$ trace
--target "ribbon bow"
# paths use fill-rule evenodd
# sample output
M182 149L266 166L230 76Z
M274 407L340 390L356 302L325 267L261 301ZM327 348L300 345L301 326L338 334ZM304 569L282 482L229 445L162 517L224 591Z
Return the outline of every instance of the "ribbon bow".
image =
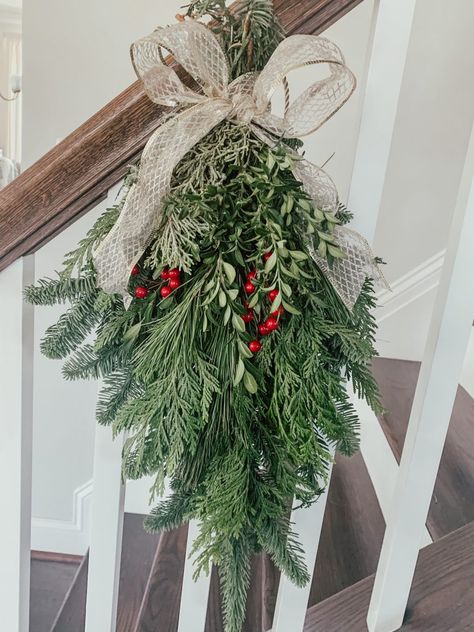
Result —
M308 35L294 35L282 41L261 73L247 73L230 82L228 64L218 40L206 26L191 20L158 30L133 44L131 50L133 65L151 100L163 106L186 108L168 120L153 133L143 152L137 184L132 187L116 224L98 248L94 256L98 285L107 292L126 295L130 270L141 257L153 233L160 224L163 202L170 189L173 170L188 151L222 121L226 119L249 125L257 136L272 147L276 138L299 138L315 131L345 103L355 89L355 77L346 66L339 48L325 38ZM349 309L354 305L367 276L381 277L367 242L355 232L341 226L335 229L336 242L345 255L330 268L325 259L319 256L308 240L307 246L310 256L317 262ZM306 65L327 63L329 76L312 84L292 103L287 102L284 117L271 112L271 98L290 71ZM338 195L332 180L323 170L307 161L299 158L292 168L295 177L302 182L305 190L319 209L335 213L338 207ZM172 54L176 60L198 83L203 93L197 92L185 86L172 68L165 64L162 49Z

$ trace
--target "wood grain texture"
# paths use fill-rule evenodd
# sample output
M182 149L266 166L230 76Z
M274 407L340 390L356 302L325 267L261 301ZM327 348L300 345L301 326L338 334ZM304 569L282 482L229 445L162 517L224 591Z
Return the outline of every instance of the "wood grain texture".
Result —
M48 559L44 557L32 556L31 567L30 602L30 632L49 632L64 599L75 578L79 565L78 561L68 561L53 559Z
M159 536L146 533L143 527L144 515L126 513L124 517L124 524L119 589L117 623L116 632L130 632L134 628L141 606L152 567L154 556L160 541Z
M86 605L87 585L88 555L86 555L78 568L76 575L68 591L51 628L51 632L84 632Z
M265 632L271 629L274 615L279 578L280 574L267 555L259 554L252 557L251 583L248 593L246 616L242 632ZM222 613L222 604L219 580L217 569L213 567L207 613L205 632L224 632Z
M404 623L401 629L404 632L466 632L474 630L474 536L474 524L469 524L425 548L420 553ZM307 614L304 632L367 632L366 619L374 577L371 576L310 609Z
M427 527L434 540L438 539L452 532L474 520L474 401L463 388L459 386L456 398L427 521ZM378 358L374 362L374 374L379 384L386 413L380 420L395 457L400 461L421 363Z
M154 556L152 567L140 608L134 627L130 628L128 632L176 632L178 624L184 565L186 553L187 535L187 525L176 530L162 533L159 537L159 543Z
M21 256L34 251L52 238L104 197L110 187L121 179L127 170L129 164L139 156L147 140L157 126L164 109L153 104L145 94L140 83L135 82L0 192L0 271ZM288 33L319 33L357 5L362 0L275 0L276 12ZM192 81L182 72L181 77L189 85Z
M363 579L375 572L381 548L385 526L384 520L367 470L361 454L359 453L350 458L337 454L331 480L328 498L309 602L309 607L320 602Z

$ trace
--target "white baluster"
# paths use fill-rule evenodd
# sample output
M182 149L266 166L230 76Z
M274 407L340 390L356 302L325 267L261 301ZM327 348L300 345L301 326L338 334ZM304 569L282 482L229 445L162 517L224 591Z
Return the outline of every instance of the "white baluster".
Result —
M10 632L29 632L30 558L31 502L32 433L33 355L33 308L23 302L23 292L26 286L34 282L34 255L19 260L0 273L0 303L2 307L0 325L0 495L2 513L1 529L2 545L0 568L0 603L1 629Z
M352 401L362 422L360 432L361 452L374 488L384 519L388 521L399 470L399 466L385 435L384 431L377 417L365 401L352 394ZM425 527L422 534L421 546L426 546L433 541L427 528Z
M328 495L332 469L331 465L328 474L328 484L324 492L313 506L308 509L297 509L292 512L291 519L298 534L306 554L306 563L312 579L305 588L297 588L286 576L282 575L280 581L273 624L271 632L302 632L303 630L311 587L313 572L317 572L315 565ZM331 449L331 456L334 457L334 449Z
M402 456L399 475L381 554L368 616L369 632L395 632L402 624L417 559L420 541L430 504L456 393L471 332L474 313L474 249L472 243L474 232L474 126L473 128L451 230L450 238L433 314Z
M351 226L365 236L369 243L373 243L379 210L381 203L402 82L406 60L416 0L375 0L372 28L372 45L368 62L368 73L366 78L359 135L350 190L348 198L348 208L356 214ZM387 72L391 78L387 82Z
M352 225L372 244L374 240L386 177L390 152L416 4L416 0L375 0L372 22L371 43L369 47L368 68L362 103L360 129L348 202L348 208L356 214ZM366 403L353 396L353 401L361 420L361 451L385 519L388 514L398 473L398 465L377 419ZM426 529L423 536L423 544L432 542ZM391 78L387 82L387 72Z
M190 556L193 544L199 533L199 524L195 521L191 521L189 525L182 590L178 632L204 632L205 627L210 583L211 575L207 576L203 573L198 579L196 583L193 579L194 568Z
M125 488L122 482L121 471L123 436L113 439L111 428L98 426L96 430L94 462L94 488L93 492L90 555L89 561L85 632L115 632L116 626L124 512Z

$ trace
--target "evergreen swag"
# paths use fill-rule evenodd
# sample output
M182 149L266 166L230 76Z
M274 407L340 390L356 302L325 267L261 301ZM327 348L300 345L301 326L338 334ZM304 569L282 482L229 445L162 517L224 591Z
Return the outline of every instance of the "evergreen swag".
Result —
M201 523L201 534L195 546L197 574L215 562L219 567L227 632L240 632L244 616L252 552L264 551L300 587L309 580L301 546L287 519L292 498L305 507L315 502L325 485L332 443L347 456L357 451L358 418L345 390L347 379L375 410L379 407L377 388L370 371L375 327L370 311L374 304L372 282L368 279L353 310L349 312L312 259L307 256L301 234L312 233L319 253L331 262L341 255L333 236L334 227L351 219L343 207L335 217L314 207L289 168L293 159L283 142L273 150L252 135L248 127L224 121L188 153L175 170L172 190L166 201L162 224L130 278L131 305L126 309L121 298L96 289L92 253L116 221L130 185L136 179L137 167L131 167L120 202L105 212L74 251L68 254L57 280L45 279L27 290L26 299L36 305L71 304L63 316L47 331L40 348L48 358L67 358L63 368L65 379L104 378L97 411L98 422L112 427L114 434L127 431L123 465L124 477L133 479L152 474L157 478L152 495L161 493L165 477L171 481L172 495L160 503L145 522L149 531L172 529L194 517ZM233 78L249 70L262 68L283 36L273 14L271 0L243 0L237 13L230 14L223 0L197 0L190 5L187 15L197 18L209 13L227 52ZM93 331L95 342L85 342Z

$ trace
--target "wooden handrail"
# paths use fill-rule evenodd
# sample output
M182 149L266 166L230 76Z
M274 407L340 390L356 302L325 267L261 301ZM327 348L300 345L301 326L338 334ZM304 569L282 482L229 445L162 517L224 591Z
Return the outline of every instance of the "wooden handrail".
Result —
M132 161L138 157L156 126L163 109L153 104L144 92L141 83L137 81L120 94L0 192L0 271L21 256L33 252L60 232L104 198L109 188L123 177ZM321 33L363 0L275 0L276 12L287 33ZM184 81L189 82L191 78L183 73Z

